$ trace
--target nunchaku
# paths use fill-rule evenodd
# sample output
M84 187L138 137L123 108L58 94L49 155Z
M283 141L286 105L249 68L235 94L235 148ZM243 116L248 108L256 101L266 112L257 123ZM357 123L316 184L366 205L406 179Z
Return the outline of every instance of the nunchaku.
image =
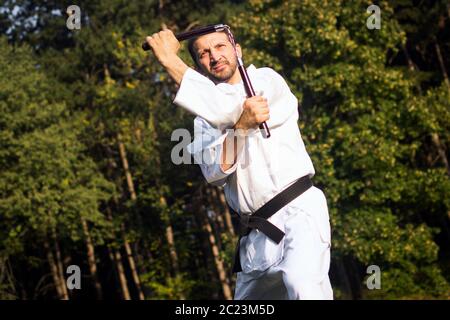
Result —
M215 32L221 32L225 31L234 49L236 55L238 67L244 86L246 94L248 98L252 97L256 95L245 67L242 58L239 57L236 48L236 44L233 35L229 26L224 24L215 24L202 27L192 30L181 33L175 35L179 42L185 40ZM262 131L264 138L269 138L271 134L267 125L265 121L258 126ZM142 45L142 49L145 51L151 50L150 46L146 41Z

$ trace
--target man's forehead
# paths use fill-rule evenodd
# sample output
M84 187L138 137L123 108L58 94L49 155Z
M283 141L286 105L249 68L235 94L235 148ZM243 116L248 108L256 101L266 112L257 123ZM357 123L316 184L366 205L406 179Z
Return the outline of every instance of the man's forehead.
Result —
M210 34L204 35L200 37L196 40L194 45L197 49L201 49L205 47L207 47L212 43L214 43L222 41L229 41L228 35L223 32L215 32Z

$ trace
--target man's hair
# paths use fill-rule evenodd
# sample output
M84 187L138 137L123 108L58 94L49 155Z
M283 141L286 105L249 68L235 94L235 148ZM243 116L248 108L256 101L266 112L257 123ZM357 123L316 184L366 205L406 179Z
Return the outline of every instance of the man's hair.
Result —
M188 40L188 49L191 56L197 68L200 68L200 66L197 59L197 53L194 47L195 42L198 38L199 37L195 37Z
M188 49L192 59L193 59L194 62L196 67L200 69L200 65L198 61L197 53L194 47L195 41L200 37L195 37L188 40ZM226 33L225 31L217 31L223 33L227 34ZM229 41L228 37L227 38Z

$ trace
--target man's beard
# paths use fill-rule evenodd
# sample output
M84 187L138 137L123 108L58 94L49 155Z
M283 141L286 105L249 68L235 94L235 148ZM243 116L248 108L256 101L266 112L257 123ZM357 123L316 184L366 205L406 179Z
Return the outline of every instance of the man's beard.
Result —
M216 83L225 82L226 82L233 76L236 71L237 67L237 61L235 60L233 61L223 60L211 66L211 70L212 71L204 70L209 78ZM219 65L226 64L225 69L220 71L221 72L215 72L213 68L216 64L221 64Z

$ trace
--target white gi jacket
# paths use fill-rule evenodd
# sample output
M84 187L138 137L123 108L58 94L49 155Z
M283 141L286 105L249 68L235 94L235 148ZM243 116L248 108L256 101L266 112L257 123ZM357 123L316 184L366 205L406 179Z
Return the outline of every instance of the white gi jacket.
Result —
M256 93L267 98L271 117L267 122L272 136L266 140L258 129L248 135L239 137L237 162L227 171L222 171L220 164L222 157L222 144L227 134L226 129L231 127L239 120L246 95L242 82L233 85L225 83L214 84L211 80L190 68L185 73L174 101L178 105L197 115L194 121L194 141L188 146L188 150L200 165L203 174L208 182L219 186L223 186L228 204L238 213L252 213L299 178L306 175L313 176L315 172L310 158L305 148L297 122L298 118L298 102L283 78L271 68L255 68L252 64L247 70ZM281 260L283 256L283 244L278 245L257 230L253 230L241 243L241 260L243 272L240 282L244 281L244 274L248 279L258 277L268 268ZM328 211L316 226L329 244L329 234ZM280 213L272 216L269 221L285 232L286 215L282 217Z
M188 150L200 162L202 152L206 152L214 164L199 164L207 181L216 185L224 186L226 197L229 204L236 212L254 212L274 196L300 177L307 175L314 176L314 168L310 158L306 151L297 123L298 117L298 102L283 78L271 68L262 68L256 69L252 64L248 69L248 73L256 93L267 98L270 112L270 118L267 122L271 135L269 139L264 138L259 130L253 131L250 135L245 137L244 148L239 152L236 164L224 173L220 165L222 144L227 134L225 128L231 128L238 120L242 112L242 106L246 96L242 82L234 85L223 83L216 85L210 80L192 69L188 69L183 78L174 102L197 115L194 124L194 142L188 146Z

